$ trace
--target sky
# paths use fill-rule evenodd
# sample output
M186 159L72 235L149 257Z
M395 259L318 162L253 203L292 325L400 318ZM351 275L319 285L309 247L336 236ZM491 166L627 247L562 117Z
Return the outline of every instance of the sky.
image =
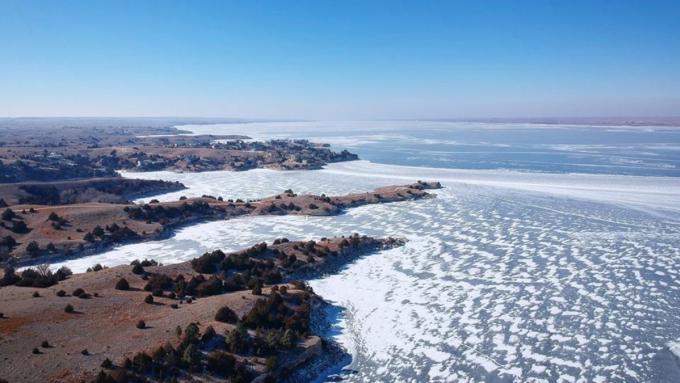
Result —
M381 119L528 117L657 116L680 116L680 1L520 1L338 1L123 1L60 1L0 0L0 116L187 116L282 119Z

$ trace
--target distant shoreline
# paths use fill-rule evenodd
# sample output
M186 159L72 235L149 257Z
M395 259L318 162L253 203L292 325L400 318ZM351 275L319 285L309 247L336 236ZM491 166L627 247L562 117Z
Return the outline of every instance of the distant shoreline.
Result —
M442 122L452 122L489 123L512 123L542 125L568 125L614 127L675 127L680 128L680 116L675 117L572 117L556 117L534 118L478 118L462 119L452 118L432 119L428 118L416 119L399 119L395 121L419 121Z
M396 118L362 119L279 119L212 117L80 117L33 117L29 116L15 117L6 117L0 116L0 128L17 128L34 127L45 128L78 127L118 128L145 127L175 129L188 125L237 124L283 122L340 121L405 121L477 123L511 123L545 125L565 125L619 127L669 127L680 128L680 116L655 117L651 116L638 116L618 117L614 116L592 117L493 117L483 118L479 117L467 118ZM177 134L177 130L169 134Z

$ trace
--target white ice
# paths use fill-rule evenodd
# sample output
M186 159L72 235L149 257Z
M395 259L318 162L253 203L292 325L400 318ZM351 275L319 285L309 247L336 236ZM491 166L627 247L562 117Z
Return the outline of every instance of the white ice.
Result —
M680 208L680 179L670 178L543 174L502 171L471 171L400 167L358 161L331 165L324 170L303 172L256 171L185 174L167 172L125 173L124 176L183 181L190 189L156 198L166 199L207 194L229 198L258 198L291 188L297 192L338 194L425 179L440 180L446 188L435 191L436 199L360 207L334 217L251 217L204 223L178 230L174 237L160 241L121 246L106 253L65 262L76 272L95 264L116 265L147 256L165 263L185 261L214 248L232 250L283 236L293 239L309 239L357 232L379 236L398 236L410 239L406 246L360 258L339 272L310 282L317 293L344 309L335 324L338 340L351 353L357 374L348 376L348 381L486 381L498 379L525 381L648 381L652 375L651 360L656 353L669 347L677 352L677 343L667 344L680 338L680 277L680 225L677 219Z

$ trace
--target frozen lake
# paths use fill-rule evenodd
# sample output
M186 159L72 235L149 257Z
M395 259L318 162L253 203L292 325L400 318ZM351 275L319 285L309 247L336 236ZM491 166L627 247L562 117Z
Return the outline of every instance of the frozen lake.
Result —
M680 186L677 131L664 131L655 137L655 130L608 129L624 137L593 149L597 156L579 154L584 145L602 145L606 138L569 137L561 128L530 145L559 152L551 157L552 169L504 158L507 146L528 145L513 142L512 128L525 131L528 127L492 126L494 132L505 131L493 141L486 140L494 134L464 132L465 128L455 124L439 136L453 142L441 143L407 129L358 126L341 133L329 131L333 126L330 122L321 130L304 125L293 135L290 124L257 124L197 127L197 132L326 137L337 147L347 147L369 160L334 164L320 171L280 172L267 170L182 174L167 172L125 173L129 177L183 181L190 189L157 197L162 200L207 194L229 198L257 198L292 188L296 192L338 194L419 180L440 180L444 186L436 199L359 207L337 217L257 217L205 223L183 229L170 239L118 247L106 253L65 262L77 272L95 264L116 265L148 256L166 264L191 259L210 249L234 250L273 238L308 239L356 232L378 236L400 236L409 239L406 246L361 258L340 272L311 282L316 292L343 309L335 325L337 339L353 357L347 381L473 381L582 382L679 381L679 365L669 347L679 350L680 320ZM479 134L486 148L501 148L485 157L508 166L486 166L483 161L470 161L470 166L454 166L460 154L450 147ZM418 159L432 155L423 146L444 145L442 161ZM363 153L388 153L401 138L400 149L382 160ZM606 153L639 161L621 167L620 160L605 157ZM577 169L599 169L588 174L573 174ZM471 129L490 129L476 124ZM455 129L463 130L456 139Z

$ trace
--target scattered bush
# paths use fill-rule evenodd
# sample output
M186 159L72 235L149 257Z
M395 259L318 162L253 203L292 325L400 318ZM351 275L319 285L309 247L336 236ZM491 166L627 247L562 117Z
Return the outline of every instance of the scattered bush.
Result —
M56 295L59 297L63 297L67 294L66 293L64 290L60 290L56 292Z
M205 331L201 338L201 341L205 342L208 341L213 338L216 334L216 332L212 326L208 326Z
M128 281L124 278L122 278L118 280L115 286L115 289L124 291L129 290L130 287Z
M81 295L85 294L85 293L84 289L80 288L76 288L72 293L72 295L76 297L80 297Z
M8 266L4 269L4 274L2 278L0 278L0 286L3 286L12 285L16 283L21 280L20 276L16 275L14 267Z
M236 364L236 359L230 354L218 351L214 351L207 355L207 362L206 366L208 370L214 373L226 376L229 376L233 374Z
M33 292L32 296L35 298L40 297L40 296L39 292L35 291L36 292Z
M170 277L165 274L159 273L155 273L150 276L147 283L144 287L145 292L146 291L156 292L160 291L160 295L156 295L161 297L163 289L164 290L173 288L173 281Z
M71 270L67 267L65 266L61 266L63 267L59 268L55 274L55 275L59 281L66 279L69 276L73 274Z
M144 302L148 304L152 304L154 303L154 299L152 295L148 294L144 299Z
M211 273L215 272L216 264L220 262L225 259L225 254L220 250L216 250L210 253L206 253L200 257L192 259L191 264L194 270L200 273Z
M36 354L41 354L40 350L38 348L34 348L32 351L32 353L38 355Z
M67 313L73 313L74 311L74 309L72 305L71 304L67 304L64 310Z
M5 247L9 250L13 249L17 244L16 240L11 235L7 235L0 240L0 247Z
M96 237L102 238L105 234L105 232L103 228L101 226L97 225L92 231L92 234Z
M143 266L140 264L138 263L133 266L132 271L134 274L138 274L139 275L144 273L145 272Z
M3 212L1 216L2 220L9 221L16 217L16 215L12 209L8 208L6 208Z
M215 320L220 322L229 323L235 323L238 321L238 317L234 311L232 310L227 306L224 306L219 309L218 310L215 316Z
M193 343L188 345L185 349L181 359L183 364L190 370L196 370L200 367L201 363L201 359L203 355Z
M26 233L30 231L28 227L24 221L15 221L12 226L11 230L16 233Z
M238 326L227 333L225 339L226 345L228 350L233 353L240 353L246 351L250 346L252 340L246 329L243 325L239 324Z
M146 325L144 320L139 320L136 325L136 326L138 329L142 329L146 328Z
M36 241L32 241L30 242L29 242L26 248L27 253L33 256L37 255L40 249L38 244Z
M185 329L184 331L185 339L190 342L197 340L200 335L200 331L196 323L190 323Z
M111 369L113 366L113 364L111 360L107 358L102 362L101 367L107 369Z
M49 342L45 340L46 341L42 341L41 346L41 347L45 348L49 348L50 347Z
M100 271L105 268L100 264L98 263L99 264L95 264L94 266L87 269L86 272L96 272Z

